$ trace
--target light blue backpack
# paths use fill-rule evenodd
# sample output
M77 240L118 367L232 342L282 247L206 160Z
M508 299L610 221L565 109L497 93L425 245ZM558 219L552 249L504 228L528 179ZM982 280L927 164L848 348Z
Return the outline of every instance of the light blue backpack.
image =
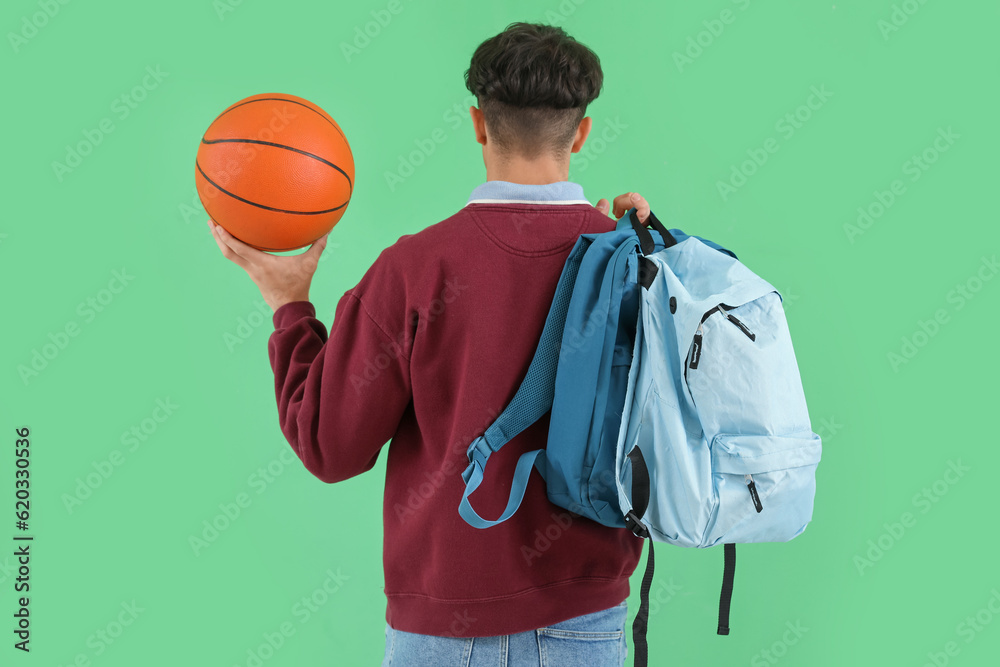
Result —
M458 510L469 524L483 529L509 519L520 505L533 466L541 473L551 502L608 526L628 528L641 537L651 539L639 610L632 627L636 666L647 664L648 592L653 578L653 541L700 548L724 545L725 565L717 633L727 634L737 543L788 541L802 533L812 517L816 469L821 453L820 438L812 429L779 291L744 266L732 252L708 240L664 227L652 213L646 229L631 208L611 233L582 235L565 263L537 350L520 388L502 414L468 449L470 464L462 474L467 486ZM547 448L523 454L518 461L507 507L497 520L482 519L467 498L480 485L489 456L551 409Z

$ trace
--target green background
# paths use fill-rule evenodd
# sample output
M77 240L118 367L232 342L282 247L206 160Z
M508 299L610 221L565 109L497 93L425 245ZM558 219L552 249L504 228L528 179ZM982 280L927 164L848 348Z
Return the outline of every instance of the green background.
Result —
M200 135L222 108L262 91L297 94L322 106L344 127L357 162L356 191L313 280L312 299L328 327L338 298L357 282L383 247L454 214L485 177L480 145L474 142L463 75L476 46L514 21L557 23L601 56L606 88L588 110L595 132L568 172L592 201L638 190L667 225L720 242L782 291L814 428L824 439L813 523L790 543L747 545L740 549L730 637L715 636L722 552L659 546L650 634L651 665L925 665L995 665L1000 623L987 605L1000 585L995 565L998 447L989 419L997 412L997 338L1000 285L988 263L998 248L997 3L865 1L680 3L575 1L479 3L401 1L402 10L375 31L384 0L337 3L295 1L69 2L48 18L38 2L16 0L3 3L4 193L0 246L4 302L0 493L13 536L14 428L30 426L32 446L32 652L13 650L14 557L0 557L1 664L71 665L81 654L94 665L240 665L285 621L295 631L264 665L377 665L385 648L380 508L385 456L369 474L327 486L281 454L290 449L280 433L266 346L272 323L247 275L219 254L194 194L194 159ZM252 502L197 554L189 540L243 492ZM390 187L386 177L438 128L446 138L402 182ZM717 185L770 140L779 149L725 198ZM52 168L105 119L115 126L69 174ZM178 407L135 449L123 445L122 434L152 418L159 398ZM18 371L71 322L80 328L36 376ZM115 102L158 66L166 75L124 118ZM134 278L98 312L80 309L122 270ZM119 465L75 505L65 500L117 450ZM339 576L338 590L306 617L296 605L322 588L329 571ZM872 207L896 182L901 194L864 228L857 226L858 207ZM110 644L100 640L132 602L142 611ZM353 54L344 51L367 27L374 36ZM642 562L633 579L629 623L636 610ZM812 87L830 95L808 110ZM792 133L782 119L798 112L802 120Z

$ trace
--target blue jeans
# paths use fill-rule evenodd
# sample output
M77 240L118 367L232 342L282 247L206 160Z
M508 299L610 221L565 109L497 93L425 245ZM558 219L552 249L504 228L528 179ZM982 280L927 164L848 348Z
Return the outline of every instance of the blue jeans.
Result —
M627 653L626 635L624 628L627 615L627 603L623 603L602 611L587 614L531 631L501 636L460 638L423 635L396 630L386 625L386 647L382 667L578 667L623 667Z

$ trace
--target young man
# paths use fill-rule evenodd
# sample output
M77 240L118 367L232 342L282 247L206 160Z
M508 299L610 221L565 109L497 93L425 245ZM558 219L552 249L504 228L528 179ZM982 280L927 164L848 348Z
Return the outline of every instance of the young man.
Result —
M593 124L584 111L601 91L603 76L597 55L556 27L516 23L476 48L465 82L480 104L469 109L488 174L457 213L386 248L359 282L339 299L329 337L307 294L326 236L300 256L275 256L249 248L210 221L222 253L247 271L275 312L268 347L283 434L309 471L328 484L369 471L388 440L383 516L385 587L387 600L385 665L622 665L627 651L624 628L630 577L639 560L643 542L626 529L608 528L549 503L542 478L534 472L520 509L510 520L484 531L472 527L458 516L468 445L489 426L514 395L531 361L565 260L580 234L612 231L611 204L603 198L592 208L579 185L567 180L570 154L580 151ZM547 415L491 457L488 478L470 498L479 514L492 519L503 511L519 455L546 445ZM636 205L644 222L650 208L640 196L629 192L614 199L614 218Z

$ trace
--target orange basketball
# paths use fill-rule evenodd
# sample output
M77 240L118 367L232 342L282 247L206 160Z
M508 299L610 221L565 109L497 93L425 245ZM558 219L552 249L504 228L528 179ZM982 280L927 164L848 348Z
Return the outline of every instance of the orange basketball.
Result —
M354 162L348 141L336 121L320 107L302 98L286 94L259 94L244 99L227 108L211 124L203 136L197 152L195 176L199 197L208 215L236 238L258 249L269 251L293 250L310 244L331 230L345 212L353 190Z

